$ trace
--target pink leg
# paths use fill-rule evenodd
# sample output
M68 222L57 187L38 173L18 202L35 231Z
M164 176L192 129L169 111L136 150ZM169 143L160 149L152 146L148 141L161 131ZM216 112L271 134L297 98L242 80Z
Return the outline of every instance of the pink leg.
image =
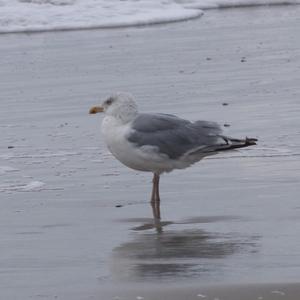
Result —
M160 219L160 204L159 187L159 175L154 173L153 179L153 183L151 199L151 204L153 212L154 219Z
M156 200L156 193L157 195L156 188L156 175L154 174L152 182L153 183L152 188L151 200L151 204L154 204Z
M157 174L153 175L156 176L156 182L155 180L156 187L155 192L156 190L156 214L158 219L160 219L161 218L160 213L160 201L159 188L159 184L160 176Z

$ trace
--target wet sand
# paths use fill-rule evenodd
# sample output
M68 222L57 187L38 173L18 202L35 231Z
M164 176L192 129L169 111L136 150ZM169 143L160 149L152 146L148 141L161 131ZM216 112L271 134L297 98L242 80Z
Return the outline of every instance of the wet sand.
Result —
M299 203L300 135L299 81L300 75L299 6L267 7L209 11L199 20L161 26L107 30L29 34L12 34L0 36L0 132L0 244L1 254L0 290L2 299L111 299L115 297L122 299L201 299L203 294L212 299L257 299L298 299L300 268L300 207ZM101 119L87 115L89 108L108 94L117 90L129 91L137 97L141 110L173 113L186 118L214 120L231 126L225 128L231 136L246 135L259 138L259 146L209 158L186 170L174 172L163 177L161 183L163 232L159 233L153 227L149 202L152 175L129 170L114 160L103 145L99 127Z
M170 286L165 287L149 286L140 287L136 289L125 289L127 288L113 290L114 292L103 293L101 299L121 299L125 300L138 299L142 300L145 299L158 300L162 299L167 300L177 299L184 300L192 300L199 299L214 300L218 299L223 300L232 300L236 299L251 300L273 300L277 299L294 300L298 300L300 293L300 284L283 284L278 283L276 284L260 284L220 285L202 286L200 285L186 286L182 283L181 286Z

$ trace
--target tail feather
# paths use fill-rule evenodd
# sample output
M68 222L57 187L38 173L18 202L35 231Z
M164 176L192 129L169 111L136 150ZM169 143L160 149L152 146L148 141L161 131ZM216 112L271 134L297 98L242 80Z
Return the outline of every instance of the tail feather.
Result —
M236 139L223 136L222 137L226 143L226 145L216 149L216 151L225 151L234 149L247 147L249 146L256 145L256 142L259 141L255 138L250 138L246 137L245 139Z

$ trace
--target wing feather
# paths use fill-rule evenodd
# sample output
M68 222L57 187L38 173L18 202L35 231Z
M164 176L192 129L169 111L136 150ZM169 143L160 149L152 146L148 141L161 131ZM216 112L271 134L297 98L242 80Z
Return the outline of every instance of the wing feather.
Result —
M139 114L132 124L133 129L127 137L128 140L140 147L148 145L156 147L162 153L168 155L169 158L176 159L188 153L191 153L195 151L201 151L205 153L222 145L226 144L223 138L221 138L222 131L220 127L217 123L205 121L201 121L191 122L187 120L179 118L173 115L161 114Z

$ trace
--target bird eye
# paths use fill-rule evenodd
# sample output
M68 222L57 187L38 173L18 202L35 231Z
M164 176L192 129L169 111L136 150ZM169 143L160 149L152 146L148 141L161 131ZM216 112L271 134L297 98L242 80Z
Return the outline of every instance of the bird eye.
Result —
M105 102L107 105L111 105L113 101L113 100L114 99L110 98L105 101Z

